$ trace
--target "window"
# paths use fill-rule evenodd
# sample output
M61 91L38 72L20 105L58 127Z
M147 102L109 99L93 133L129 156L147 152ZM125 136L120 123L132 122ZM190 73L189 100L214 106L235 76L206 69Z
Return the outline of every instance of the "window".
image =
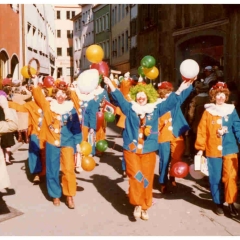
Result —
M57 78L60 78L62 75L62 68L58 68L57 73Z
M120 52L124 53L124 34L122 34L121 48L122 51Z
M126 31L126 36L125 34L126 40L126 51L128 51L129 44L128 43L128 31Z
M57 56L62 56L62 48L57 48Z
M118 5L118 21L122 20L121 19L121 5Z
M57 11L57 19L60 19L61 18L60 13L60 11Z
M99 22L98 18L95 23L95 30L97 34L98 32L98 20Z
M70 48L67 48L67 56L73 57L72 56L72 47L68 47Z
M106 21L106 29L109 29L109 15L107 14L105 19Z
M119 35L118 40L118 56L122 55L121 54L120 48L121 46L121 40Z
M109 41L107 41L106 46L106 58L109 58Z
M79 19L79 20L78 24L79 23L78 27L80 30L81 26L81 19Z
M102 20L103 19L99 18L99 32L103 31L102 30Z
M81 50L81 35L79 38L79 47Z
M57 30L57 38L61 38L61 30Z
M72 11L72 19L75 15L75 11Z
M105 30L105 16L103 16L102 19L102 30Z
M66 11L66 19L70 19L70 11Z
M122 20L125 16L125 4L122 4Z
M117 6L115 6L115 10L114 21L116 25L117 22Z
M114 26L114 8L112 11L112 19L111 17L112 21L112 26Z
M73 37L72 30L67 30L67 38L72 38Z
M77 27L78 22L76 20L75 25L75 31L77 31L78 27L77 29L78 25Z

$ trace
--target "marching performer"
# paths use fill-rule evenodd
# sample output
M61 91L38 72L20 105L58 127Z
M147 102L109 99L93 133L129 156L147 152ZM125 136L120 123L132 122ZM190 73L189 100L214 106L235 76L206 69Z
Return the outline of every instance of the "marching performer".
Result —
M197 136L195 144L195 147L198 151L198 155L202 156L204 151L207 158L209 175L210 188L213 201L215 204L215 213L218 215L224 215L223 206L224 201L228 203L229 212L231 216L237 216L238 212L234 205L237 199L238 188L237 187L238 158L237 154L239 151L237 143L240 143L240 119L233 104L226 104L229 96L229 91L225 82L219 82L210 89L209 93L211 104L205 104L205 109L197 129Z
M46 141L46 177L48 194L53 198L53 203L55 206L59 206L62 193L66 196L66 205L71 209L75 208L73 197L76 193L76 177L74 171L74 154L77 150L76 148L82 140L81 130L77 113L70 98L70 93L67 84L61 80L52 91L52 100L49 104L42 92L40 87L38 87L38 79L35 75L33 79L34 83L34 87L32 91L34 99L39 107L44 111L44 120L42 126L43 137ZM60 165L61 163L62 180L60 185L59 178Z
M168 179L168 175L169 163L172 167L176 162L181 161L182 156L184 152L185 145L184 144L184 139L182 135L185 132L190 129L189 128L188 124L184 117L180 107L182 103L183 103L190 93L191 89L189 88L188 90L183 92L184 93L180 95L180 99L174 108L169 111L159 118L159 133L158 137L159 147L159 175L160 191L165 194ZM167 99L169 95L173 90L173 86L170 82L164 81L158 85L158 92L161 100L163 101ZM176 186L175 177L170 175L170 181L173 186Z
M141 218L148 221L149 217L147 210L152 206L152 192L154 173L156 158L156 151L158 148L158 118L165 113L171 110L180 100L179 96L181 92L189 87L192 89L192 86L190 82L183 82L177 91L169 96L166 101L158 104L157 99L158 95L157 92L151 84L145 85L141 84L131 88L130 94L132 101L128 102L120 91L115 88L110 79L105 77L104 81L111 89L111 94L115 101L117 101L122 111L126 115L125 126L123 133L123 147L124 157L126 161L126 169L129 180L130 187L129 190L129 199L131 204L135 206L134 212L133 214L135 218Z

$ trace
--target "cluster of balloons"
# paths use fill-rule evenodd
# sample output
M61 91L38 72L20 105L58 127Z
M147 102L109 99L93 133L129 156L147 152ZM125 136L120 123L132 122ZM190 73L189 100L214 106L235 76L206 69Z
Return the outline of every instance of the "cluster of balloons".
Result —
M103 61L102 61L104 57L104 53L103 49L98 45L94 44L90 46L86 49L86 58L92 63L90 68L92 69L96 69L99 71L99 75L105 76L109 76L109 68L107 63Z
M91 171L95 168L96 164L95 160L93 159L94 158L88 155L92 152L92 146L90 145L91 144L85 141L82 141L80 144L81 152L83 156L82 160L81 165L83 169L83 170L87 171Z
M138 74L143 77L145 77L145 75L148 79L153 80L157 78L159 74L159 71L157 67L155 67L156 62L155 58L149 55L148 55L144 57L143 57L141 61L141 65L138 69Z

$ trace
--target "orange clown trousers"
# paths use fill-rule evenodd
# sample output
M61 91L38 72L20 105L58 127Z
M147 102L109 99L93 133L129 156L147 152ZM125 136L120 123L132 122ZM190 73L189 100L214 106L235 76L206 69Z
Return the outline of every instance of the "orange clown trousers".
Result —
M225 156L223 156L223 163L222 176L222 180L224 184L225 201L230 204L236 202L237 198L238 189L237 188L237 179L238 163L238 159L237 154L229 154Z
M126 161L126 168L127 174L129 178L129 200L131 204L137 206L141 206L144 211L152 206L152 193L153 185L154 173L156 158L156 153L152 152L144 154L140 154L134 153L124 150L124 157ZM140 177L136 177L140 174Z

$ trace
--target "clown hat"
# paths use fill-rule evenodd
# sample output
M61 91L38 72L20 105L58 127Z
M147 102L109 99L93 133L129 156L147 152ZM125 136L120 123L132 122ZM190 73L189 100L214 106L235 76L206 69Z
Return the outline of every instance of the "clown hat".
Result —
M212 85L212 89L216 90L217 89L227 89L228 88L226 83L222 82L217 82L213 87Z
M99 81L99 74L98 70L94 69L90 69L82 72L79 76L76 81L77 81L77 86L81 93L83 93L87 94L91 92L95 89L97 88Z
M162 89L171 90L172 91L173 90L173 86L172 83L168 82L169 81L165 81L158 84L158 89Z

